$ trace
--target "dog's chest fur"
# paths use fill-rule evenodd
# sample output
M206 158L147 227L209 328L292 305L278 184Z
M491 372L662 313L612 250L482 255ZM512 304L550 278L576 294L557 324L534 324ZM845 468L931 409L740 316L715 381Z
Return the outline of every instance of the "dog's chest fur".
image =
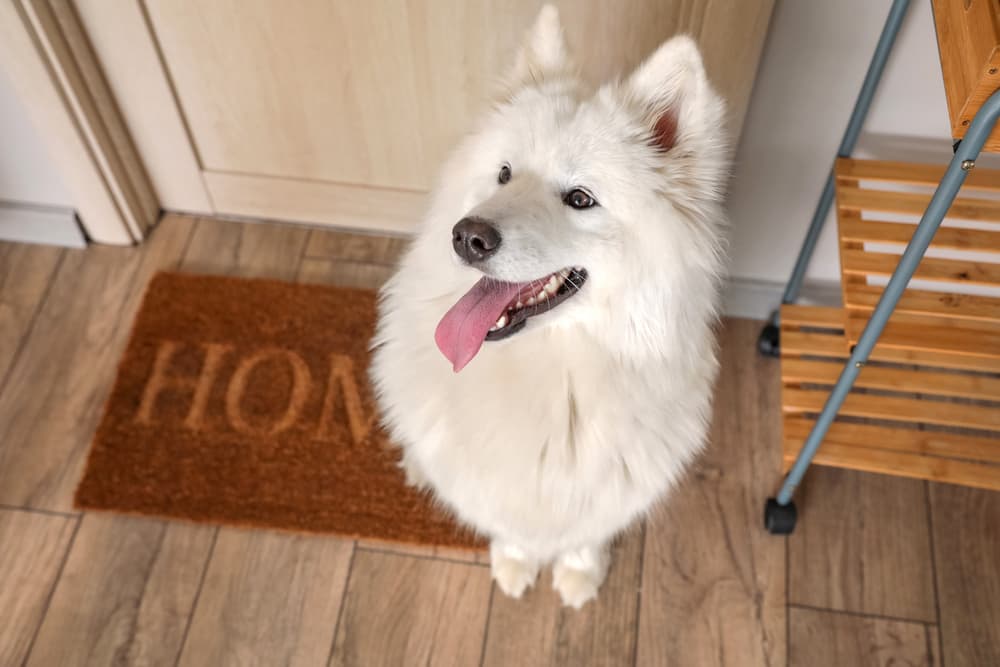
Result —
M706 365L694 372L664 358L637 365L620 362L579 329L550 328L522 333L507 341L488 344L461 374L455 374L432 343L433 322L389 289L383 307L385 314L374 369L387 424L408 458L415 461L438 495L463 521L491 536L513 541L543 556L609 537L623 529L665 492L700 448L715 360L700 351ZM405 266L398 284L407 282Z

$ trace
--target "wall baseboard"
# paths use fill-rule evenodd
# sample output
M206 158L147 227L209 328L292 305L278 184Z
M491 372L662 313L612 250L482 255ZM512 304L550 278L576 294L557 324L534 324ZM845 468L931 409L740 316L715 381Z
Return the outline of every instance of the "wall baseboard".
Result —
M84 247L88 244L72 209L21 205L7 202L0 202L0 241L46 244L78 248ZM732 277L724 283L722 298L722 312L724 316L763 320L780 304L785 285L783 283L746 278ZM799 302L805 304L836 306L841 304L840 284L833 282L816 282L804 284Z
M66 208L26 205L9 202L0 202L0 241L43 244L77 248L84 248L88 243L78 222L74 210Z
M785 283L758 280L746 278L732 277L724 284L722 312L724 316L764 320L780 305ZM837 306L841 305L841 292L839 283L815 281L804 285L800 295L799 303L810 305Z
M428 203L428 193L350 184L250 175L208 170L202 173L206 188L213 202L217 214L332 226L349 229L369 230L380 233L411 233L416 229Z

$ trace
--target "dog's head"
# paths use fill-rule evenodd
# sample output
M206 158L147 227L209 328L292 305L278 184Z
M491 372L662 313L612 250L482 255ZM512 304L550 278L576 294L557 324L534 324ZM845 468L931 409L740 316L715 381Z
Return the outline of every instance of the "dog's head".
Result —
M436 331L437 344L458 371L477 353L483 342L508 338L526 329L547 326L588 326L614 337L621 346L665 345L657 320L687 316L671 305L682 291L712 307L720 253L719 204L726 174L727 157L723 131L723 103L709 85L698 49L690 38L681 36L667 41L627 79L589 91L575 74L554 7L542 9L506 80L508 93L453 156L444 172L446 196L462 205L455 218L433 222L423 241L450 247L453 261L463 266L472 288L443 318Z

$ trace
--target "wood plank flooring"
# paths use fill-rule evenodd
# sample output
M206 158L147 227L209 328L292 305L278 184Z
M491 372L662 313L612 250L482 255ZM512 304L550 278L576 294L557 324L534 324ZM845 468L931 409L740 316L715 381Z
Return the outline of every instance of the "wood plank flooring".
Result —
M145 284L157 269L166 269L372 287L385 281L406 245L398 239L261 223L236 223L168 215L142 247L69 250L0 243L0 666L109 665L488 665L813 666L924 665L1000 666L1000 494L832 469L812 469L800 491L800 527L789 539L768 536L761 527L761 504L779 482L780 444L778 362L757 357L754 344L761 323L730 319L721 326L722 362L710 448L667 502L616 544L612 570L598 601L577 612L561 609L547 574L521 601L507 599L492 585L486 561L445 551L81 512L72 508L72 494Z

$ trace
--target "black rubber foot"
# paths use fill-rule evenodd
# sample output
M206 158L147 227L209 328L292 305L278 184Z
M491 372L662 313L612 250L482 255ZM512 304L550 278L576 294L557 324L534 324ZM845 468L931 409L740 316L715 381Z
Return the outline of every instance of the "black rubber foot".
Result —
M773 357L778 357L780 354L780 330L778 326L772 323L768 323L762 330L759 336L757 344L759 353L764 356Z
M790 501L787 505L782 505L774 498L769 498L766 503L764 514L764 525L768 532L774 535L784 535L791 534L794 530L797 518L797 512L794 502Z

